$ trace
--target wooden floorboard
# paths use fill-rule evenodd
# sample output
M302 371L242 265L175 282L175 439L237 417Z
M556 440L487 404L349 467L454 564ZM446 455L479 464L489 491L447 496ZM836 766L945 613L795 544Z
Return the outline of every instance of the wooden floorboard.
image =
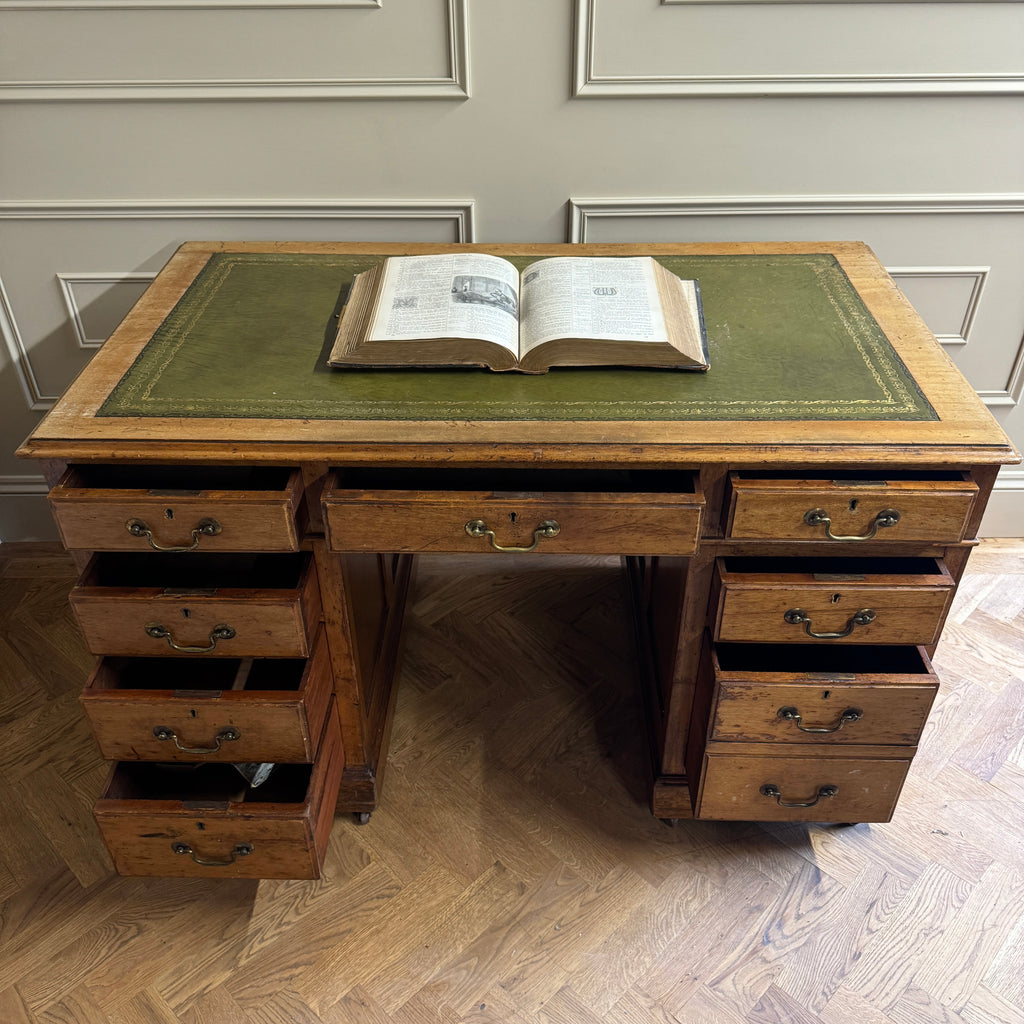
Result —
M114 874L89 810L107 775L76 700L92 661L80 642L66 599L77 570L53 545L0 545L0 1024L591 1024L848 1024L1024 1024L1024 541L986 542L974 553L935 660L943 686L892 823L839 827L681 822L674 828L652 818L646 805L647 761L622 574L613 559L424 558L415 585L383 802L368 824L336 820L322 880L247 882L125 879Z

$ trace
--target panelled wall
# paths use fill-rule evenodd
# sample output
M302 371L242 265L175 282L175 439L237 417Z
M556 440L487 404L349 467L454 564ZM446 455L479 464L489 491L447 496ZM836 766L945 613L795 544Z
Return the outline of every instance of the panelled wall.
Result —
M1021 449L1024 433L1024 3L735 0L164 0L0 0L0 541L51 536L41 476L10 453L119 320L178 243L189 238L471 241L650 241L860 239L868 241ZM984 527L988 535L1024 535L1024 470L1003 471Z

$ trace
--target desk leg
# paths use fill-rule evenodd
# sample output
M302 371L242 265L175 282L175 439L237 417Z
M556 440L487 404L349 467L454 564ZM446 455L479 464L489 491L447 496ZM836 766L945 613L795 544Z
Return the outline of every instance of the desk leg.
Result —
M324 617L333 670L336 701L340 722L345 761L336 807L337 813L372 813L378 802L397 689L395 683L399 668L405 606L415 567L415 556L379 554L332 554L321 539L313 541L324 608Z
M695 701L701 645L714 558L713 553L699 553L690 558L627 558L630 574L641 677L649 727L653 767L652 810L656 817L673 819L693 817L687 778L695 778L688 754L687 740L695 707L698 715L705 713Z

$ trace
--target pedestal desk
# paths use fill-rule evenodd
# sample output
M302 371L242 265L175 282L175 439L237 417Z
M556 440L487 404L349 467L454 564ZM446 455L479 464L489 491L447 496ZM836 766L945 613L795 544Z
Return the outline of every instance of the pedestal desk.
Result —
M564 368L539 377L474 370L333 371L324 364L349 280L385 255L456 250L456 245L190 243L176 253L136 306L19 452L44 462L60 536L83 570L70 599L97 666L81 698L102 752L115 766L95 814L118 869L127 874L316 877L335 811L369 816L381 797L405 602L417 552L474 552L499 564L511 547L539 557L573 554L620 555L629 576L651 750L651 808L658 817L756 820L885 821L893 811L938 684L929 662L1000 465L1018 460L1011 445L867 247L859 243L611 246L467 245L525 263L548 254L654 255L680 276L701 280L712 366L710 373ZM263 762L277 765L262 786L246 782Z

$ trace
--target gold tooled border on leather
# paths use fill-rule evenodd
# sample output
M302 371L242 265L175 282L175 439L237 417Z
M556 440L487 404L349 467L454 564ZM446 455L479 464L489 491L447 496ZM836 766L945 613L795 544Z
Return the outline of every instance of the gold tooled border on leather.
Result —
M711 360L708 374L608 368L557 369L544 376L497 374L484 370L333 370L325 365L341 300L352 277L383 257L358 255L215 253L102 405L98 416L297 419L498 420L936 420L936 414L834 257L824 254L751 255L658 257L672 272L701 281Z

